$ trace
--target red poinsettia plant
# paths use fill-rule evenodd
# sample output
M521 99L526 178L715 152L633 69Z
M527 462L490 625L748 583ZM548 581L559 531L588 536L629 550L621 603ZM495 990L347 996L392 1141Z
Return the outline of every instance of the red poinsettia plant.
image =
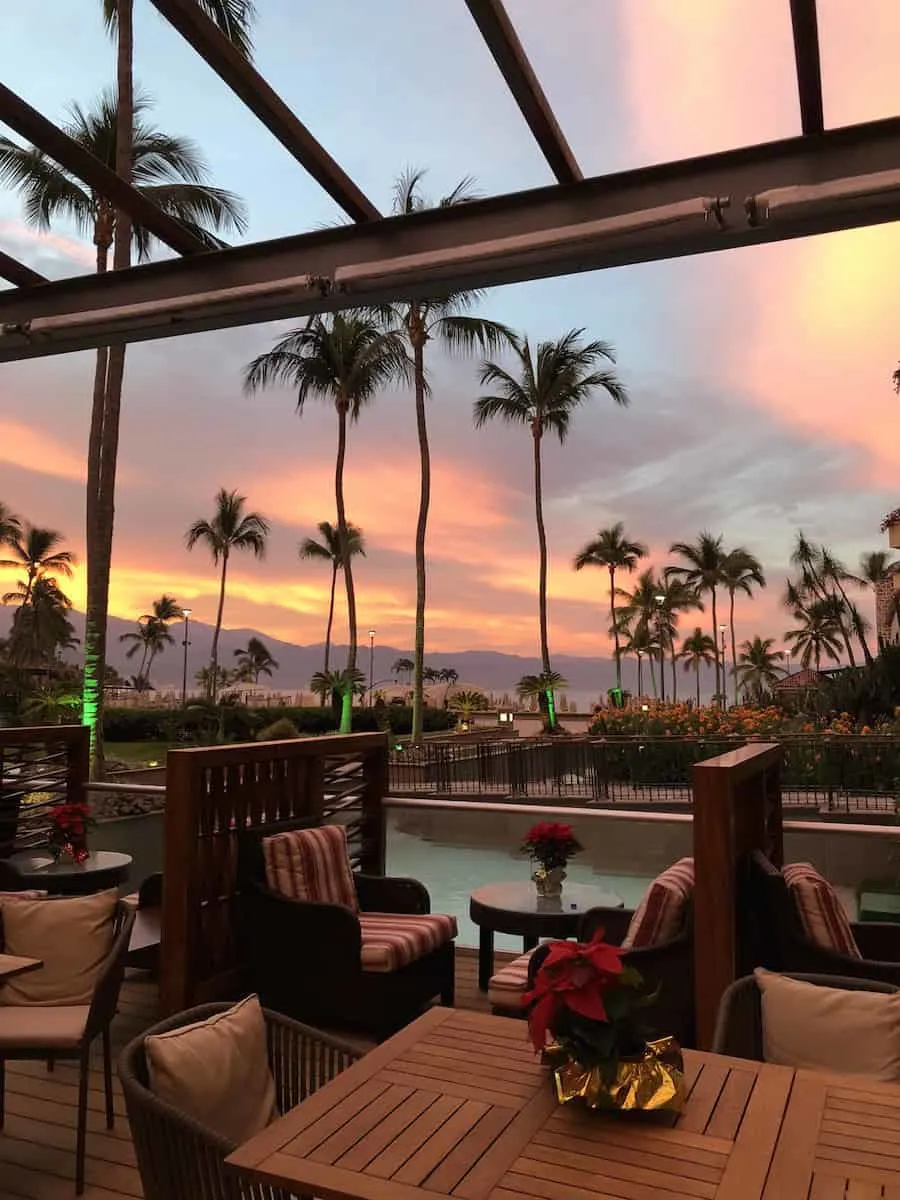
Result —
M571 825L553 822L540 822L531 827L525 836L521 848L522 852L527 853L546 870L565 867L569 859L584 848L574 836Z
M82 803L64 803L51 810L49 814L51 825L50 843L52 848L60 852L67 847L71 847L76 856L86 857L86 832L95 824L89 805Z
M522 1000L528 1008L528 1027L536 1052L543 1052L551 1041L559 1053L586 1068L599 1067L614 1076L620 1059L640 1054L646 1045L648 1032L644 1024L644 1012L656 999L656 994L647 995L640 973L622 963L622 950L603 941L603 931L599 929L589 943L553 942L536 952L533 984Z

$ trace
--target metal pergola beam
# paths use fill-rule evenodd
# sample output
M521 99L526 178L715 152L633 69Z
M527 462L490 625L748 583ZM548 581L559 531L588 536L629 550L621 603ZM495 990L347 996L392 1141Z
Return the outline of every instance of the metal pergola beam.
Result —
M0 278L4 279L18 287L28 287L49 282L46 278L6 253L0 250Z
M568 144L519 38L501 0L466 0L466 4L530 129L558 181L563 184L581 181L583 175L572 151Z
M252 65L236 49L195 0L150 0L157 9L290 153L355 222L379 219L379 211L328 153Z
M206 251L204 244L179 223L170 217L62 130L0 82L0 120L90 187L155 235L158 239L180 254L189 255Z
M807 187L900 168L900 117L826 132L817 138L799 137L646 168L389 219L367 225L340 227L207 254L194 259L157 262L102 276L84 276L16 292L0 293L0 361L46 355L122 341L136 341L241 325L417 295L433 295L435 290L482 287L793 238L897 219L897 198L883 195L863 200L848 211L835 204L806 207L795 215L780 209L777 219L751 228L743 210L744 199L782 188ZM561 229L714 196L732 198L725 229L699 221L688 230L649 234L638 231L588 244L554 244L553 235ZM398 282L376 277L343 295L331 286L336 277L363 279L366 264L387 264L398 258L422 262L421 269ZM539 251L503 258L472 256L471 248L518 238L545 243ZM98 328L97 311L150 304L153 311L132 313L126 330ZM17 332L31 320L56 317L51 335ZM429 254L445 261L440 271L428 266ZM296 278L296 287L283 287L288 278Z
M802 131L804 135L817 135L824 131L824 120L823 97L816 0L791 0L790 6Z

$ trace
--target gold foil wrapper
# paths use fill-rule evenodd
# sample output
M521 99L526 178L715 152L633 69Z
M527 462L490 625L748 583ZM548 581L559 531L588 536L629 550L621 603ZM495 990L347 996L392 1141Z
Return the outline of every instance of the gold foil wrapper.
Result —
M619 1061L614 1080L605 1079L600 1067L586 1068L571 1060L558 1044L548 1046L545 1060L553 1067L557 1096L561 1104L580 1098L588 1108L625 1112L665 1111L675 1113L682 1112L685 1096L683 1058L679 1045L672 1036L647 1043L643 1057Z

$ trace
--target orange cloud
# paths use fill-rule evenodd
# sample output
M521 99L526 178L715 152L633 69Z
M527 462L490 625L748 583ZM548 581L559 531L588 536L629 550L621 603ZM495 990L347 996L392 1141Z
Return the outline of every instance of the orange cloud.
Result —
M0 221L0 238L7 236L19 241L26 241L46 247L74 262L90 267L95 267L95 252L84 243L53 232L37 230L19 221Z
M54 438L52 434L35 429L22 422L11 420L0 419L0 461L30 471L69 481L82 482L85 478L85 461L68 446Z

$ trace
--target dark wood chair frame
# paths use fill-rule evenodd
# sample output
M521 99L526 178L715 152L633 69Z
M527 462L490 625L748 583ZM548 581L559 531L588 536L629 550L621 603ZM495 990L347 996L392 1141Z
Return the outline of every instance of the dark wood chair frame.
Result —
M95 986L84 1031L78 1043L71 1047L48 1046L37 1043L5 1047L0 1041L0 1131L4 1122L5 1061L46 1060L50 1069L56 1060L77 1062L79 1067L76 1149L76 1194L82 1195L85 1184L85 1157L87 1122L87 1107L91 1048L97 1037L101 1037L102 1047L106 1124L109 1129L114 1128L110 1027L116 1011L135 914L132 906L119 900L114 915L114 940L102 971ZM46 903L65 903L65 897L47 899Z
M291 1200L287 1193L249 1180L225 1167L225 1158L237 1147L150 1091L145 1046L146 1036L172 1031L228 1010L228 1003L212 1003L188 1010L157 1024L132 1041L121 1051L118 1068L145 1198L149 1200ZM286 1113L362 1056L354 1047L265 1008L269 1063L274 1079L279 1112Z
M361 965L361 927L357 914L342 905L316 903L288 898L266 886L261 839L283 830L311 827L294 822L250 828L240 839L238 860L239 898L239 951L247 970L246 989L258 991L264 1006L310 1024L361 1030L383 1036L403 1027L437 996L445 1006L453 1007L455 984L455 943L451 940L405 967L387 973L364 971ZM431 912L430 897L424 885L414 879L354 874L360 911L422 916Z

